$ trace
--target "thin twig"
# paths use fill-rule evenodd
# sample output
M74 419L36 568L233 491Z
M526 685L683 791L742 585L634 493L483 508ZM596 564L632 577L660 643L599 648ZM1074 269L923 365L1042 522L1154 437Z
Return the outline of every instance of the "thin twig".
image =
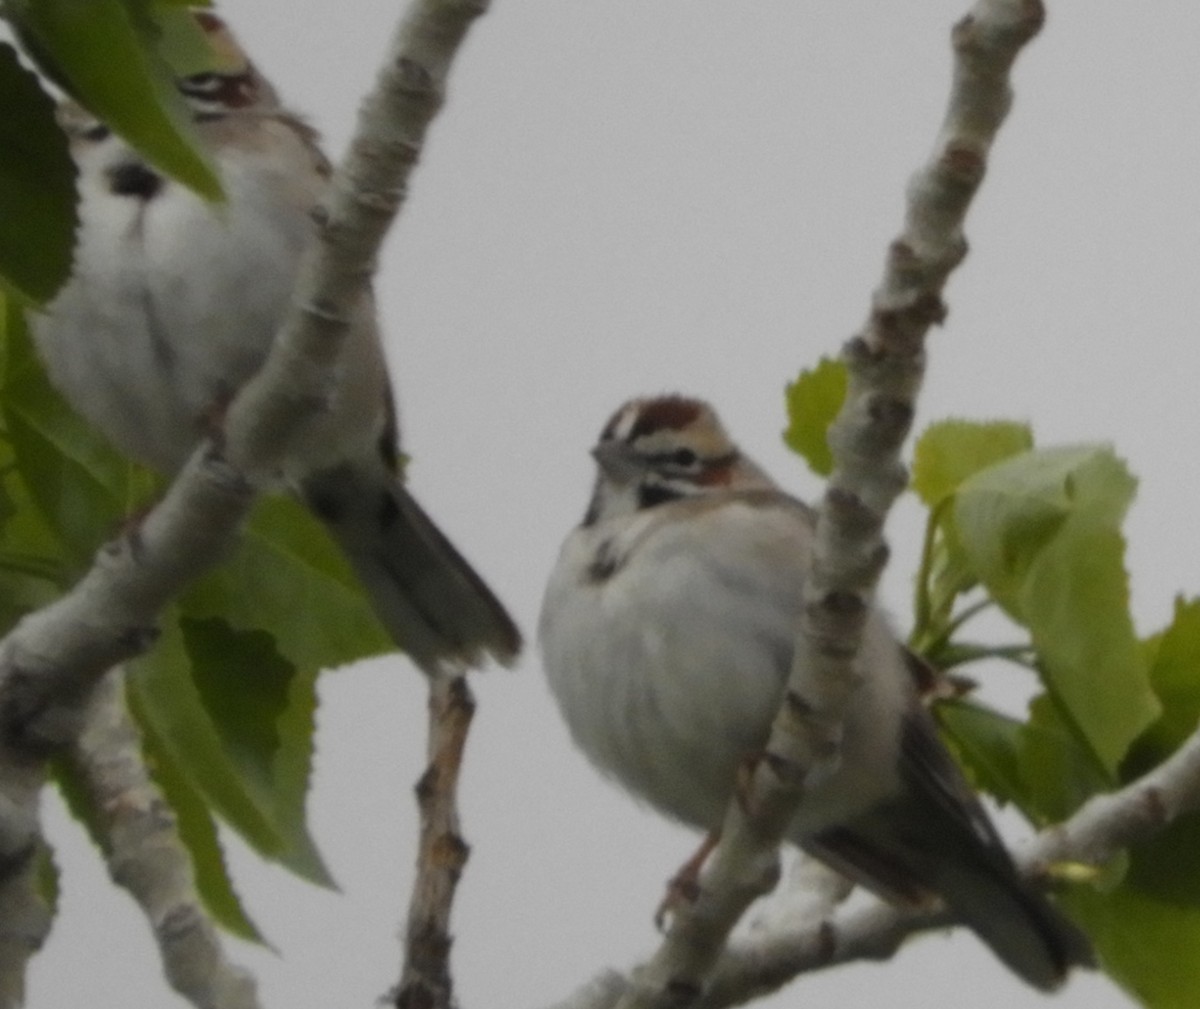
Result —
M474 710L474 700L463 675L441 675L430 682L428 765L416 788L420 817L420 845L416 878L410 902L405 939L405 955L400 981L388 1001L398 1009L449 1009L453 1004L453 981L450 966L451 945L450 918L455 892L470 850L461 835L457 807L457 785L467 735Z

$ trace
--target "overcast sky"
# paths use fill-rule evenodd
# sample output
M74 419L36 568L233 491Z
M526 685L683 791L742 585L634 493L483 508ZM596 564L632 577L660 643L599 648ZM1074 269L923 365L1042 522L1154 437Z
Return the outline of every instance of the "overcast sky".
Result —
M781 445L783 383L861 325L913 170L927 157L944 107L950 64L948 33L966 1L797 3L778 0L497 0L470 36L378 280L415 492L508 601L531 639L544 583L563 535L581 518L592 476L588 450L609 412L630 395L675 389L712 399L742 445L799 495L812 497L817 485ZM1045 31L1018 61L1016 103L967 226L972 253L948 286L949 321L933 338L918 426L949 415L1030 420L1041 443L1111 440L1142 481L1128 527L1135 616L1143 633L1166 622L1174 593L1200 588L1200 547L1196 535L1200 265L1200 6L1171 0L1145 6L1106 0L1052 2ZM626 967L653 949L652 909L694 840L597 778L565 737L531 646L516 671L493 670L474 680L480 702L463 790L464 829L474 849L455 913L457 990L465 1008L532 1009L563 995L606 966ZM424 686L410 664L394 658L325 677L311 824L343 892L321 892L259 863L232 840L233 868L247 905L279 952L234 949L258 974L265 1006L372 1006L398 975L397 941L416 845L411 785L422 769ZM30 1006L105 1009L184 1005L162 983L148 932L127 897L110 887L80 831L50 799L46 825L63 864L63 913L30 975ZM340 153L394 21L395 3L227 0L221 7L263 69ZM839 1009L877 1004L1009 1008L1042 1004L967 934L920 939L886 965L853 966L803 979L771 1003ZM919 528L910 503L888 525L894 556L882 596L900 626L907 626ZM1103 978L1073 979L1057 1006L1118 1009L1131 1003ZM994 689L1011 700L1021 688L1019 674L999 669Z

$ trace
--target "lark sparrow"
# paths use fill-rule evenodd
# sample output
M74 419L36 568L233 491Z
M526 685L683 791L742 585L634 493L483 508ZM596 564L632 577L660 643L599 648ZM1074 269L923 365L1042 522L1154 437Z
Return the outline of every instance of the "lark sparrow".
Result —
M71 103L59 114L77 161L80 222L72 277L45 312L33 320L34 339L53 381L76 407L124 452L167 473L180 468L220 409L263 363L288 305L300 255L313 227L310 215L331 174L312 129L286 109L216 16L200 10L196 16L228 70L183 78L177 86L194 111L195 128L221 172L228 203L214 206L159 173L102 124ZM280 474L324 521L362 579L385 626L418 664L428 671L476 663L486 652L505 662L519 650L520 634L498 600L401 485L397 465L397 432L372 295L367 293L358 307L328 403L307 422Z
M670 396L630 401L608 421L593 451L599 470L584 522L568 535L546 591L539 630L547 678L576 743L601 771L669 816L709 832L717 830L734 789L739 762L762 751L790 671L805 575L811 561L814 515L807 506L786 494L731 441L711 407L695 399ZM937 737L931 718L920 703L899 644L877 611L868 618L859 662L865 679L852 700L838 768L806 794L789 832L790 840L885 897L908 903L939 897L1017 973L1039 989L1056 986L1071 964L1088 960L1087 940L1040 895L1024 884L987 816Z

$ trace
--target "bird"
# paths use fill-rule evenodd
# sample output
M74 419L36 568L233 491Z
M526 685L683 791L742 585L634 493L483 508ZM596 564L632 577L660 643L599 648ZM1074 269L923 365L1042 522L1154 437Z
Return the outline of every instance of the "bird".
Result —
M763 751L791 669L805 580L812 562L815 512L782 489L732 441L712 406L702 400L675 394L631 399L611 415L592 451L598 470L583 522L568 534L549 578L537 630L548 684L575 743L601 773L668 817L715 836L746 760ZM990 819L936 733L934 720L921 702L903 650L884 615L873 607L865 624L856 670L864 677L847 710L838 767L807 790L785 835L788 841L892 902L923 907L940 900L1020 977L1040 990L1057 988L1071 967L1092 962L1085 935L1020 875Z
M174 474L210 432L235 394L262 367L287 310L303 250L315 228L312 215L332 175L315 130L282 103L277 91L248 58L225 23L207 10L193 12L212 47L218 68L176 80L201 146L220 170L227 201L213 205L159 171L102 122L69 99L58 112L77 170L79 220L71 275L55 297L30 320L34 343L52 382L77 411L126 455L163 473ZM276 484L297 494L323 522L363 584L381 623L419 668L430 674L451 673L494 659L509 664L521 648L520 632L500 601L402 483L399 434L373 293L368 289L357 302L326 401L314 409L285 453Z

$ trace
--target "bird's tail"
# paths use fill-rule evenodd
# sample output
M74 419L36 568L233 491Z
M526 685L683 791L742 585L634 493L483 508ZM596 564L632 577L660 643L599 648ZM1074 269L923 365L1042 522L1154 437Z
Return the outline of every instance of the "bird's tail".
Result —
M800 842L808 852L897 905L920 906L941 900L958 920L973 930L1011 970L1038 989L1052 990L1062 983L1072 966L1094 966L1090 944L1082 932L1040 892L1021 878L998 838L969 836L957 829L960 824L927 815L919 823L909 805L897 804L864 816L848 827L836 827Z
M1043 990L1052 990L1062 982L1071 966L1094 966L1090 944L1079 929L1041 894L1011 872L995 873L994 867L970 866L960 863L944 863L936 873L936 888L954 913L983 940L1006 965L1033 986Z
M937 897L985 942L1007 966L1033 986L1049 991L1061 983L1070 967L1093 964L1089 940L1046 897L1021 877L999 834L938 736L931 716L916 705L903 717L897 757L901 788L896 796L835 827L799 841L813 854L887 898L900 903L922 903Z
M301 490L306 503L322 519L365 586L380 620L400 647L427 673L478 665L487 655L507 665L520 650L521 636L512 619L491 590L403 486L386 468L345 465L305 477Z

